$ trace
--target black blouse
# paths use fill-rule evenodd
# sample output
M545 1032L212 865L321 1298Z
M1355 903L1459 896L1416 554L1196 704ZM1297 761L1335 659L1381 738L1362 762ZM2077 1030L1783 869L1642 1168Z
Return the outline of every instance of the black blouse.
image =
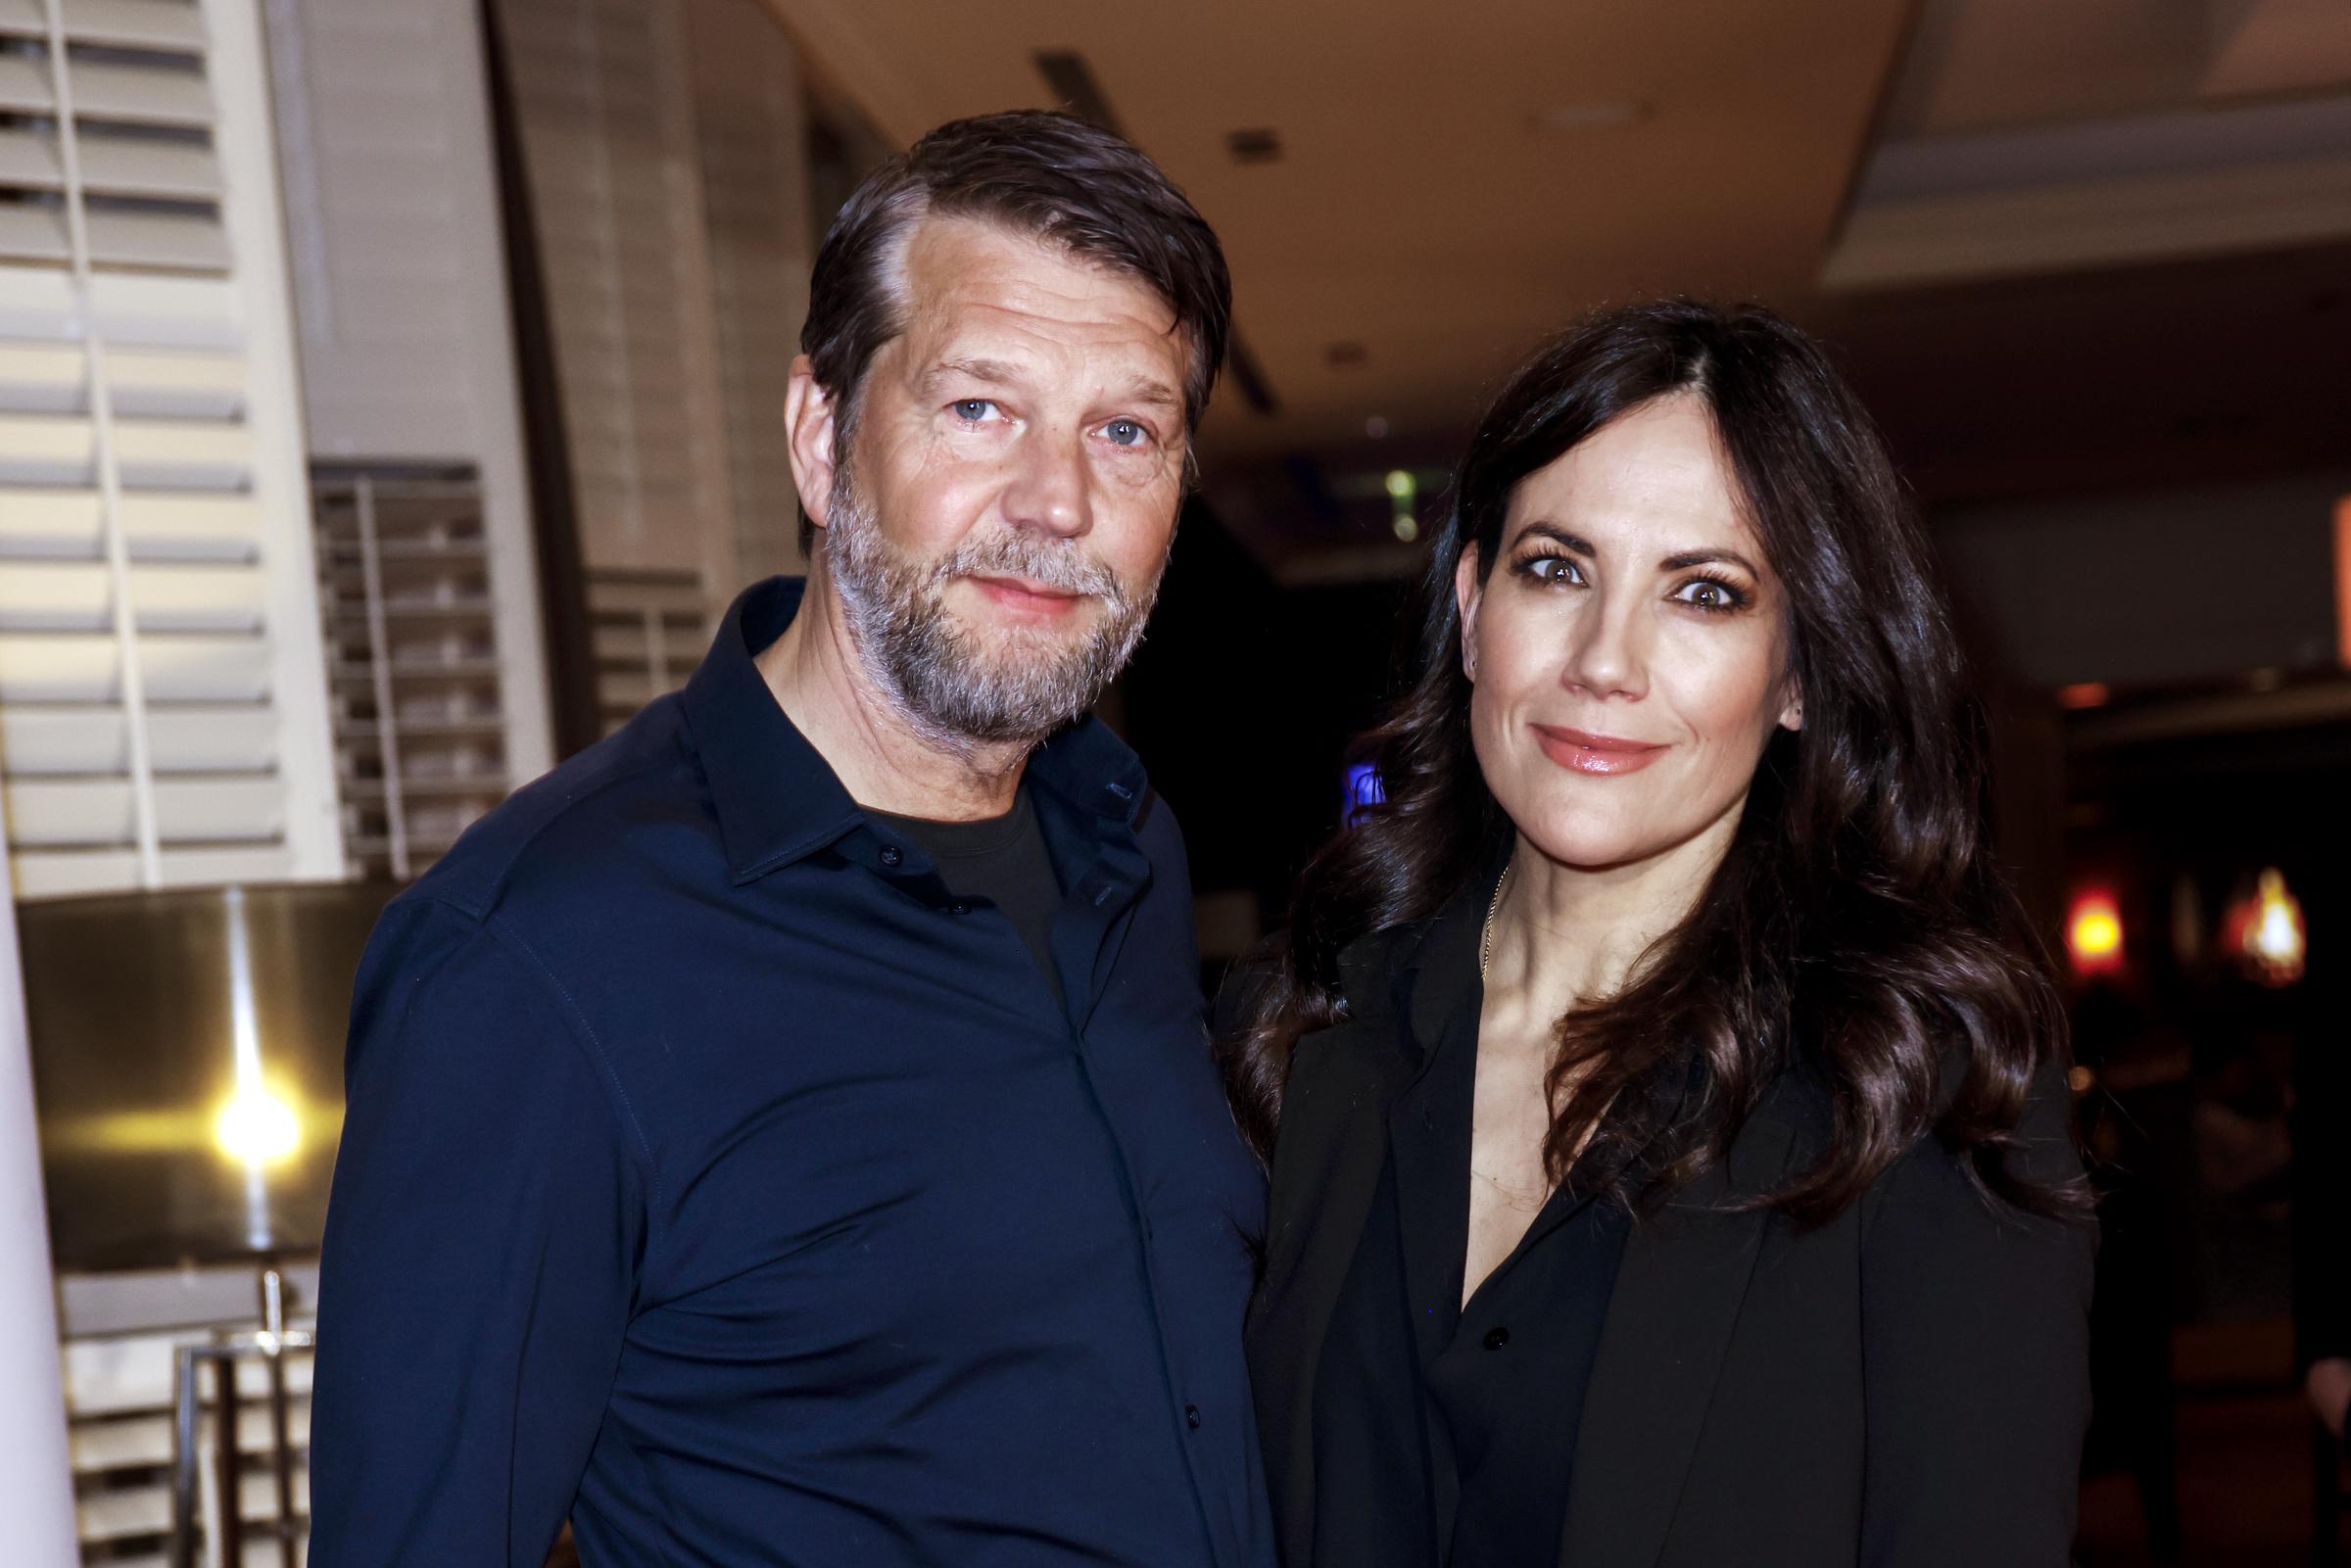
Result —
M1410 1015L1441 1023L1418 1075L1394 1104L1386 1164L1320 1354L1314 1390L1315 1568L1518 1568L1557 1560L1586 1383L1612 1291L1629 1221L1618 1204L1562 1190L1555 1194L1511 1254L1462 1307L1467 1238L1473 1101L1482 985L1472 961L1422 971Z

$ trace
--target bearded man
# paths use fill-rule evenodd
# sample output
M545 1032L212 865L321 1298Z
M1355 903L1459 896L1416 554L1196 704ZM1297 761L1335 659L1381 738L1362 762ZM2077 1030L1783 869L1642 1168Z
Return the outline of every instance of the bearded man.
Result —
M1227 337L1228 278L1215 235L1156 166L1117 137L1066 117L1015 114L945 125L865 184L821 249L786 420L812 568L744 594L688 687L495 811L389 911L355 993L348 1106L323 1262L313 1441L314 1568L537 1568L568 1516L585 1564L1269 1566L1273 1559L1238 1335L1264 1198L1206 1054L1183 846L1131 753L1086 711L1139 639L1173 538L1191 444Z

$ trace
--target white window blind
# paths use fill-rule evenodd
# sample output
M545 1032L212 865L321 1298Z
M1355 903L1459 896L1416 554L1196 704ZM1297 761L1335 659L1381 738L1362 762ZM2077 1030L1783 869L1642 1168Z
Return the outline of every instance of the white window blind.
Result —
M782 419L807 305L807 285L816 248L810 220L809 107L794 46L762 0L690 0L694 94L735 541L736 569L746 581L807 569L797 539L798 510Z
M512 787L504 666L499 656L490 529L482 487L470 469L446 472L321 466L313 485L348 852L368 870L405 879L421 872Z
M715 628L706 610L702 578L692 573L608 569L591 571L588 585L600 717L606 736L622 727L648 702L683 687L706 651Z
M0 0L0 770L20 897L236 880L339 877L343 871L265 83L252 0Z
M552 764L537 569L478 3L463 0L260 0L271 61L282 187L325 597L348 856L373 871L419 872L477 808L489 777L519 784ZM406 639L424 615L467 622L502 666L489 681L425 699L403 666L398 707L460 708L463 730L381 737L354 706L371 697L372 678L354 678L353 660L368 657L357 531L361 492L374 511L388 632ZM393 754L428 776L407 791L388 768Z
M555 342L556 368L584 557L592 571L695 573L706 602L722 606L737 586L732 497L685 0L499 0Z

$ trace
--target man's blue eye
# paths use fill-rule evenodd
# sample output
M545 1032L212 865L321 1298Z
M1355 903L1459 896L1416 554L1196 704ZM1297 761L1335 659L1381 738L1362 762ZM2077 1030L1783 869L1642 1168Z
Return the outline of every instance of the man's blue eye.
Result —
M1113 443L1122 446L1138 446L1145 438L1145 432L1137 422L1129 420L1114 420L1105 427L1105 432Z
M956 402L952 406L955 413L960 417L971 422L979 422L992 406L990 400L967 399Z

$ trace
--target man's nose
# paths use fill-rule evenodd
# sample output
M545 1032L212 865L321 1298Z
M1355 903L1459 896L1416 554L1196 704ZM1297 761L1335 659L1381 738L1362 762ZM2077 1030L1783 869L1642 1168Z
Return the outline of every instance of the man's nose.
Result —
M1064 539L1085 535L1092 526L1091 500L1080 432L1037 431L1022 442L1013 459L1014 470L1000 499L1007 523Z

